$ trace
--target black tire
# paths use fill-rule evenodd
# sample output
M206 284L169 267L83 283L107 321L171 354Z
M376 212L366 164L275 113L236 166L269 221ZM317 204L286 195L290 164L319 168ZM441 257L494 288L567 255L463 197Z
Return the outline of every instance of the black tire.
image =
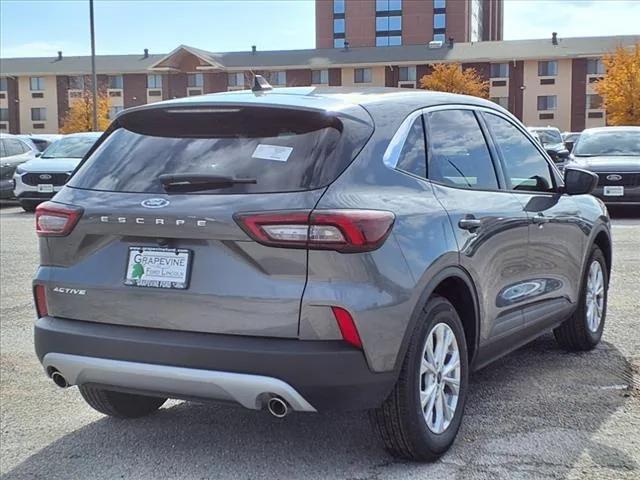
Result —
M94 409L106 415L119 418L137 418L145 416L152 413L161 407L165 402L167 398L154 397L118 392L85 385L80 385L79 389L85 401Z
M36 208L39 204L40 202L36 201L32 201L22 200L18 202L25 212L34 212Z
M468 382L468 360L467 349L463 327L457 312L450 302L440 296L434 296L428 302L414 331L395 387L382 406L368 413L373 426L380 436L387 451L395 457L419 461L433 461L445 453L454 442L462 420ZM458 402L449 426L440 435L429 430L420 402L419 388L421 359L426 340L433 327L440 323L446 323L454 333L459 350L461 371Z
M569 351L585 351L593 349L600 341L602 336L606 318L608 294L608 271L605 257L599 247L594 245L591 250L581 281L580 297L578 307L574 313L558 327L554 331L554 335L559 345L563 348ZM594 261L598 262L602 270L604 281L603 306L602 315L598 329L594 332L588 327L587 316L586 294L587 290L587 280L589 273L590 266Z

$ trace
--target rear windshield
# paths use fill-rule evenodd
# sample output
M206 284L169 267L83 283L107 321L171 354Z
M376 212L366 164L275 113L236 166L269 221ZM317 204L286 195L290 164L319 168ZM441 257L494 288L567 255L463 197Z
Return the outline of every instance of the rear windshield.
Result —
M114 130L80 167L69 183L70 187L106 191L141 193L166 193L159 179L162 174L200 174L241 179L255 179L255 183L243 183L197 192L201 194L282 192L314 189L328 185L344 170L355 157L373 131L369 123L347 116L302 110L259 107L232 107L218 108L173 108L144 110L133 112L118 119Z

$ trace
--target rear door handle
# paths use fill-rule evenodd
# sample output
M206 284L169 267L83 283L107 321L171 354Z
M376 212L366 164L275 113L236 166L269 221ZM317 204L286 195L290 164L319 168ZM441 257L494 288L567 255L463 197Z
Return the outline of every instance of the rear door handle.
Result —
M543 213L538 213L538 214L532 217L532 222L539 225L547 223L550 221L549 218L545 217Z
M472 232L476 230L481 227L482 221L476 218L472 215L468 215L459 220L458 224L459 228Z

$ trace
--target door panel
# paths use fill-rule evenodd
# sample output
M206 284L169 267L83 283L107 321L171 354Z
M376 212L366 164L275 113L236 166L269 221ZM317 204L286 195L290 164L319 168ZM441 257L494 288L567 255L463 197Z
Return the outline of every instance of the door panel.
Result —
M531 278L527 261L528 218L523 206L513 194L500 189L496 168L480 126L472 110L440 110L426 113L425 118L428 128L427 141L429 153L428 176L434 183L434 193L449 215L459 248L460 263L471 275L479 294L481 314L481 343L516 331L523 327L522 302L515 293Z

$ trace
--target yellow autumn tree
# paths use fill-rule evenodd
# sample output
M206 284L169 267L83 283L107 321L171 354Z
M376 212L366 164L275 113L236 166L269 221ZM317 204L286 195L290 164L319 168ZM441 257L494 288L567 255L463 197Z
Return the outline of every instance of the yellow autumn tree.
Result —
M69 110L65 116L59 132L67 134L72 133L93 131L93 98L91 90L84 89L78 97L71 99ZM97 99L98 110L98 131L103 131L110 125L109 114L109 101L105 91L99 91Z
M477 71L473 68L469 68L463 69L460 63L454 63L446 64L443 63L431 65L432 69L431 73L422 77L420 81L421 88L428 90L470 95L483 98L488 98L489 94L489 83L481 78Z
M606 71L606 76L595 84L595 91L602 97L607 116L607 123L613 125L627 125L640 126L640 43L637 43L632 49L628 50L622 47L617 48L615 53L604 56L603 61Z

